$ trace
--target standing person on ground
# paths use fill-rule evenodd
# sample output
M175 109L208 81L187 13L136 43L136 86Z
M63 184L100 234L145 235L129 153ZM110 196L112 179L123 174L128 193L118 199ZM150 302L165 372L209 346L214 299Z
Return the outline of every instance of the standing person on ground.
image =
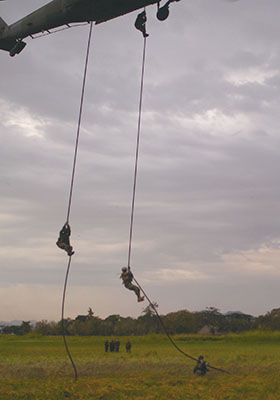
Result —
M110 352L114 352L115 350L115 341L113 340L111 340L110 345Z
M120 342L118 338L115 342L115 351L118 352L119 352Z
M131 342L128 340L126 344L126 352L129 353L131 352Z
M105 346L105 351L107 354L109 347L109 342L107 339L104 344Z

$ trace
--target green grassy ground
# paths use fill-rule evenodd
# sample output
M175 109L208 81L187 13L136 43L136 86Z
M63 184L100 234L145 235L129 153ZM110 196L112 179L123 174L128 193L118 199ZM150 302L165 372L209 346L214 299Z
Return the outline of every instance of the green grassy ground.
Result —
M176 343L186 352L197 357L201 354L214 365L229 371L229 375L217 372L212 370L206 377L195 377L192 372L194 363L183 356L173 347L165 336L132 337L132 354L126 354L124 347L127 338L121 338L120 353L104 353L104 338L74 337L68 338L69 347L78 369L79 378L76 383L73 378L73 371L66 355L62 339L58 337L28 337L0 336L0 400L44 400L77 399L81 400L98 399L102 400L135 399L182 400L190 399L217 400L280 400L279 374L280 370L280 333L253 333L238 336L212 337L190 336L176 336Z

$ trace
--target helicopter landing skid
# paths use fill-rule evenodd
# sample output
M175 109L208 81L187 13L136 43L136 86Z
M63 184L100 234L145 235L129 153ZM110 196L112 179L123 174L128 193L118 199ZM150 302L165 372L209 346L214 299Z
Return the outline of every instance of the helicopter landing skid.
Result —
M26 44L26 43L21 40L17 40L16 44L15 45L10 51L10 53L9 53L11 57L13 57L17 54L18 54L25 48Z

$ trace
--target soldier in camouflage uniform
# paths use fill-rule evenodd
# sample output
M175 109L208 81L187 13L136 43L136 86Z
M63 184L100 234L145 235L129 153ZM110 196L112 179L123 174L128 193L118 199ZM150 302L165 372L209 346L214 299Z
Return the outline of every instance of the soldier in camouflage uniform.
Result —
M200 355L202 356L199 356L197 363L193 371L193 373L198 375L200 376L204 376L210 370L207 368L208 364L204 359L204 356Z
M143 35L144 39L145 38L149 36L146 31L146 20L147 22L146 12L144 11L139 14L138 15L135 22L135 27L136 29L141 31Z
M128 289L134 291L137 297L138 301L139 302L145 301L144 300L144 296L143 298L140 294L140 290L138 286L132 284L133 276L132 271L131 273L130 267L123 267L122 269L122 273L120 277L123 281L124 286Z
M73 248L70 244L70 238L71 232L70 225L66 222L62 228L60 232L59 237L56 243L58 247L66 251L68 255L68 256L72 256L74 253Z

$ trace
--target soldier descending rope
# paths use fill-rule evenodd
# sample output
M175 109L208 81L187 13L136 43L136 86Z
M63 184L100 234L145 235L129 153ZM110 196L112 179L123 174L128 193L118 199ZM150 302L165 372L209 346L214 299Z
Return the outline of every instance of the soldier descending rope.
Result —
M142 32L144 38L148 37L149 35L146 31L146 23L147 21L146 12L145 10L139 14L138 15L135 22L135 28L140 31Z
M70 244L70 238L71 232L70 225L66 222L62 228L59 234L59 237L56 243L58 247L66 251L68 255L68 256L72 256L74 253L73 248Z
M145 301L144 300L144 296L141 296L140 294L140 290L138 286L132 284L133 276L132 271L131 273L130 267L123 267L122 269L122 273L120 277L123 281L124 286L128 289L134 291L137 297L138 301L139 302Z

